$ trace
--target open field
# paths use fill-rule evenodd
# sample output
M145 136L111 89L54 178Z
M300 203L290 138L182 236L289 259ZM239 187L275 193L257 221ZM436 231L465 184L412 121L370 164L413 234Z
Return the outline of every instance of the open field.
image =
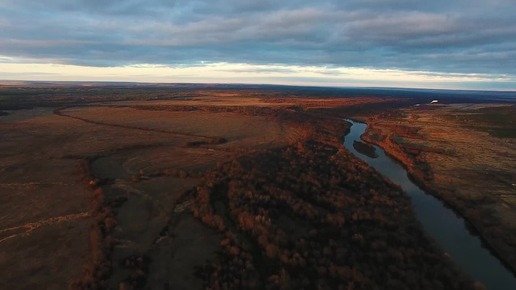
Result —
M0 269L0 288L13 289L329 289L373 289L385 287L392 289L473 289L473 284L424 233L415 218L408 199L397 186L387 181L343 148L341 141L348 127L341 119L351 114L407 105L407 100L383 97L325 97L271 90L211 89L105 89L92 86L90 95L84 87L45 88L36 98L37 88L10 89L9 94L19 93L17 103L11 95L0 97L0 109L7 113L0 117L0 207Z
M492 248L512 269L516 269L516 142L514 137L516 109L515 105L499 104L453 104L412 107L367 119L370 125L366 139L381 146L389 153L405 164L414 178L427 189L444 200L463 215L473 225Z
M121 231L114 236L122 242L114 249L113 258L119 258L118 248L125 249L130 242L138 248L130 247L131 252L146 253L169 221L174 205L184 192L199 183L201 173L236 154L257 147L265 148L283 145L295 140L295 136L288 133L288 127L262 117L243 116L230 113L198 113L147 111L128 108L102 107L81 107L62 110L71 116L85 118L91 122L54 114L52 109L32 109L12 111L2 119L0 124L3 138L0 147L2 152L0 185L2 213L1 220L2 268L7 269L1 282L3 286L27 289L39 286L52 270L53 286L66 285L81 273L88 263L95 263L89 238L90 226L98 218L93 211L90 199L96 196L88 190L88 174L110 181L104 186L106 202L124 198L124 207L117 208L117 224ZM81 160L91 160L91 172L81 172L79 165ZM219 150L210 140L219 136L227 140ZM135 187L130 178L145 179ZM55 268L43 266L55 264L56 258L60 264ZM113 278L118 278L117 268L115 263ZM159 175L149 182L147 175ZM202 147L206 143L215 148ZM16 266L7 266L17 260ZM24 255L30 247L30 255ZM48 255L52 251L56 256Z

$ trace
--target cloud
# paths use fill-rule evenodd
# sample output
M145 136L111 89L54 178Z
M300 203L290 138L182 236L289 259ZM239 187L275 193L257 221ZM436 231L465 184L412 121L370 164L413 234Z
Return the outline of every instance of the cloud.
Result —
M260 0L147 0L112 1L90 0L73 1L65 0L2 0L0 4L0 54L6 57L35 59L39 62L105 67L142 64L185 65L196 65L203 61L209 63L247 63L257 65L273 65L335 67L360 67L370 69L393 69L409 71L431 71L447 73L475 73L501 75L516 75L516 3L511 0L458 0L454 1L380 0L323 1L291 0L280 1Z
M441 73L423 71L409 71L389 69L371 69L355 67L331 67L288 65L262 65L239 63L213 63L182 66L178 65L174 66L146 64L102 68L87 66L81 66L64 64L36 63L29 59L0 63L0 80L9 74L17 80L26 80L27 75L36 80L68 80L101 81L107 78L116 81L171 82L193 82L200 81L204 82L259 83L281 83L281 80L302 81L314 85L325 85L342 86L368 83L373 85L390 86L418 86L429 87L446 84L450 87L460 88L466 84L477 83L487 83L491 84L506 83L516 89L516 80L513 76L484 74Z

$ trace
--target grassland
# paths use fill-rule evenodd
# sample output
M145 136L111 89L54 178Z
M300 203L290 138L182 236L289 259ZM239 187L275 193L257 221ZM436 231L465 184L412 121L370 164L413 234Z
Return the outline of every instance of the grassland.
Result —
M341 98L287 94L283 91L167 88L142 89L138 88L69 87L21 88L8 87L0 103L0 109L8 113L0 117L0 213L0 288L13 289L375 289L471 289L472 281L458 270L435 244L425 236L414 216L408 199L398 187L388 182L343 148L341 140L347 129L341 118L353 111L376 111L382 108L400 106L403 102L382 97L357 97Z
M2 286L22 289L39 288L41 278L52 276L55 288L61 288L82 272L87 264L94 264L89 236L91 231L90 227L98 217L92 212L90 199L95 198L86 185L96 177L110 181L105 187L106 201L116 200L122 191L125 206L117 211L117 224L126 230L116 236L123 243L115 248L113 257L118 258L118 248L125 249L125 243L134 243L142 253L153 245L154 239L168 222L176 201L184 192L198 184L202 172L242 151L287 144L294 137L286 126L264 118L225 113L220 114L205 112L196 113L155 111L109 106L89 106L56 110L38 108L12 111L2 119L1 128L3 138L0 145L3 153L1 168L2 213L1 220L2 263L3 273ZM194 148L188 144L210 144L219 135L228 140L221 146L198 146ZM90 162L92 172L82 172L78 164L83 160ZM131 178L144 179L136 186L131 182ZM187 223L200 223L185 217ZM155 177L150 183L148 175ZM118 267L114 263L115 277ZM133 246L127 251L135 251Z
M516 109L515 105L499 104L452 104L408 108L378 115L368 119L370 125L366 139L381 146L405 165L417 182L445 201L468 220L496 254L515 272L516 268L516 188L514 183L516 179L516 145L514 136Z

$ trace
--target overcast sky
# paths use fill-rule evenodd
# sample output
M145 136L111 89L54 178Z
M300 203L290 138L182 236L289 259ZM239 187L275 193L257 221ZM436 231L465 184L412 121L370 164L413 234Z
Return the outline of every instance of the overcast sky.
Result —
M85 80L167 82L226 82L271 83L322 85L516 89L516 0L310 0L126 0L0 0L0 80Z

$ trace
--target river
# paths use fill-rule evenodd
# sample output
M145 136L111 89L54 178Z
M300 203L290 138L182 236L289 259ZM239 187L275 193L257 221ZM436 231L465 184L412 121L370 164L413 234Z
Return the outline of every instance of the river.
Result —
M375 148L376 158L370 157L357 151L352 144L356 141L363 141L359 138L366 130L368 124L345 120L352 124L350 131L345 137L344 146L356 156L364 161L383 175L399 185L409 196L417 217L427 234L434 239L459 267L473 279L482 283L489 289L496 290L516 290L516 277L494 256L483 246L480 238L469 231L464 219L445 206L443 202L422 190L409 179L407 171L397 162L385 153L380 147L370 144Z

